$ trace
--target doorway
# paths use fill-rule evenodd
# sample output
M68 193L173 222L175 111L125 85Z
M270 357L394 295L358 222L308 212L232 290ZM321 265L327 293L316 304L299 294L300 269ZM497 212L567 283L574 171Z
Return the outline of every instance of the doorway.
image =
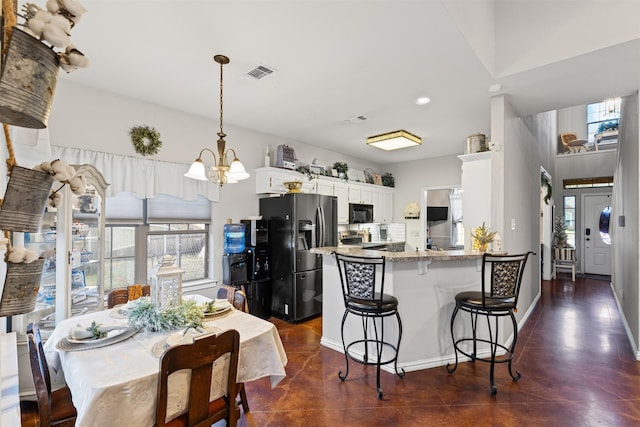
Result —
M583 272L586 274L611 275L611 243L610 228L611 206L611 194L585 194L582 196L583 216L583 226L582 235L584 252L583 259Z

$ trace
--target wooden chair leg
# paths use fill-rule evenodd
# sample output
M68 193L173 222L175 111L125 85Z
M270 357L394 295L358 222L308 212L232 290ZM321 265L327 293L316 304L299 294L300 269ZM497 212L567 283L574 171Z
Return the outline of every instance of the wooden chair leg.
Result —
M249 411L248 399L247 398L244 383L240 383L242 384L239 384L239 390L240 400L243 410L244 413L248 413Z

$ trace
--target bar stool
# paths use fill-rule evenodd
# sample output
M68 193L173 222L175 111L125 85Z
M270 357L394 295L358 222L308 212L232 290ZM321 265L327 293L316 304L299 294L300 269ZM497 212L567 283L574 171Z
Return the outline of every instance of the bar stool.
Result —
M535 252L528 252L520 255L494 255L487 253L483 254L481 282L482 291L459 292L455 297L456 305L451 318L451 335L455 351L455 363L453 367L447 364L447 369L450 374L456 370L458 365L458 352L470 358L472 362L479 361L490 363L490 389L492 397L498 392L494 384L494 367L496 363L508 363L508 369L514 383L522 377L518 370L514 376L512 369L512 361L517 340L518 334L517 324L513 313L516 309L523 273L528 256ZM459 311L464 311L470 313L472 333L471 337L456 338L454 334L454 322ZM513 341L509 347L498 343L499 329L499 317L510 316L513 327ZM487 316L488 338L479 338L477 334L477 315ZM491 354L489 358L478 358L477 346L478 342L489 344ZM472 349L470 353L461 349L461 344L472 342ZM498 360L496 356L498 348L505 351L505 357ZM494 317L495 330L492 330L490 317ZM485 282L489 278L489 288Z
M341 325L341 334L346 363L346 370L344 376L340 370L338 374L341 381L345 381L349 372L349 358L365 365L376 365L376 383L378 398L382 400L383 394L380 384L380 366L387 364L394 363L395 374L402 378L405 374L404 368L398 371L397 364L398 352L402 335L402 325L398 310L398 300L393 296L384 294L385 257L364 257L343 255L334 252L337 261L343 292L345 310ZM363 338L346 343L344 332L345 322L349 313L362 318ZM384 317L396 316L399 330L397 343L385 341L384 336ZM387 358L383 360L383 352L384 348L391 349L391 354ZM370 348L375 351L375 355L369 355ZM361 357L356 353L362 353Z

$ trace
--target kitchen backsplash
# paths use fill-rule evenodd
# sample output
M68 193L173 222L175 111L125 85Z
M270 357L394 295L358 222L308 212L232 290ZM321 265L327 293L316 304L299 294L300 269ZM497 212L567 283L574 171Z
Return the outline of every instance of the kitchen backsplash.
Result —
M381 242L385 241L394 242L402 242L406 241L406 228L405 223L391 223L387 224L373 223L368 224L352 224L348 225L342 224L338 224L339 239L350 236L353 237L362 236L362 231L369 229L368 230L371 235L371 242Z

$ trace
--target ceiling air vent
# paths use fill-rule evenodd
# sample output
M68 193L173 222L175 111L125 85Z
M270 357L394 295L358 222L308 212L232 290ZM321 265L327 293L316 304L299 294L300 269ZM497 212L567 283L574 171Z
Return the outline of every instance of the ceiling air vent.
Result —
M274 70L265 66L261 65L260 65L250 71L246 74L256 79L260 79L272 73L273 73Z

